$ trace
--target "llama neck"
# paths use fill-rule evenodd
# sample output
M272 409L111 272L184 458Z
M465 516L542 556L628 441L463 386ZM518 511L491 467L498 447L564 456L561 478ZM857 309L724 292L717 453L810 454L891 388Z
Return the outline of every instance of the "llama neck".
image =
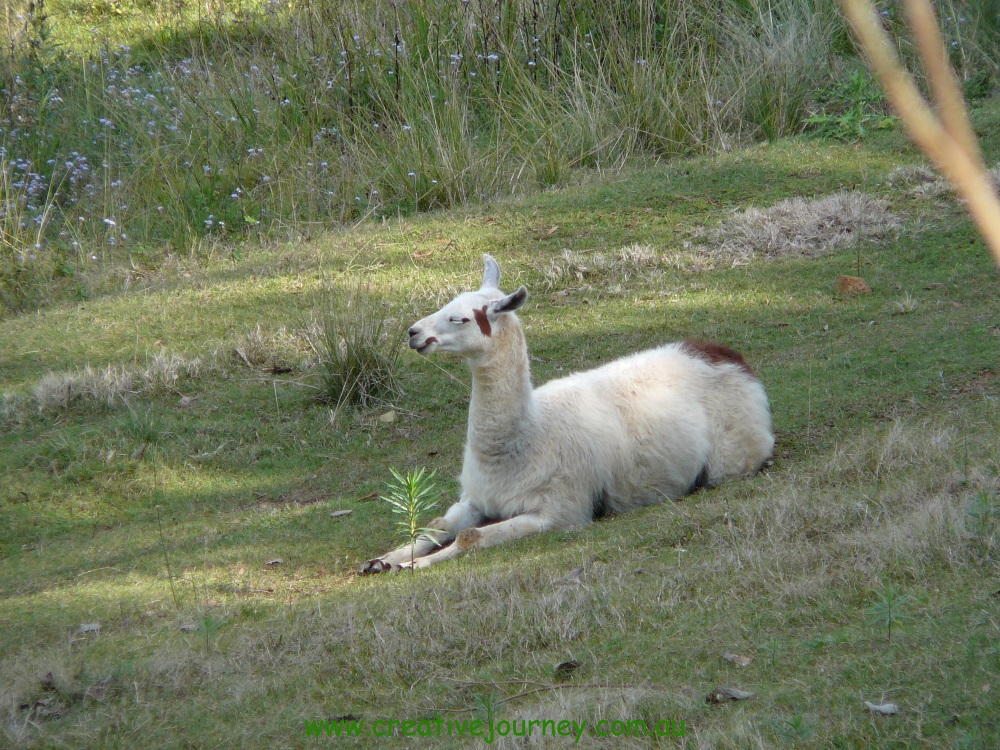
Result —
M472 385L467 442L467 448L484 457L499 457L523 450L536 411L525 338L519 323L514 318L494 327L493 346L488 353L469 363L472 371Z

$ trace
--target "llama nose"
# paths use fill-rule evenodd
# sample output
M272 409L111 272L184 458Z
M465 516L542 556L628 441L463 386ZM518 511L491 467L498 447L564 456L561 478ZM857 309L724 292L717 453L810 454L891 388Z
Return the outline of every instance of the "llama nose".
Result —
M416 336L419 332L418 328L414 326L409 328L408 333L410 337Z

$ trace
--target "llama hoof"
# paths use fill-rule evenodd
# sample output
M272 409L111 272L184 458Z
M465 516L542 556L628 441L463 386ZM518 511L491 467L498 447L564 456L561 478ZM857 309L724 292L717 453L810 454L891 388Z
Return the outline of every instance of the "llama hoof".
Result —
M362 566L359 572L366 575L388 572L392 570L392 565L382 559L376 558L369 561Z

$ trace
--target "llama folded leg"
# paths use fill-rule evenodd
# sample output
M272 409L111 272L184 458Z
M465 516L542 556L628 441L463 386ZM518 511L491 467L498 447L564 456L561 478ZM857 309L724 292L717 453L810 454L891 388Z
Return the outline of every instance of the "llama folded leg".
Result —
M379 558L370 560L363 565L360 572L368 574L384 572L400 568L405 563L408 567L411 559L421 558L451 542L458 533L475 525L483 520L483 513L467 502L461 501L452 505L443 517L438 518L430 523L429 527L439 532L418 539L412 549L409 543Z
M490 547L553 529L553 522L537 514L532 513L517 516L485 527L470 527L458 533L455 542L433 553L414 560L413 567L417 569L427 568L436 563L457 557L472 549ZM409 567L408 561L403 567Z

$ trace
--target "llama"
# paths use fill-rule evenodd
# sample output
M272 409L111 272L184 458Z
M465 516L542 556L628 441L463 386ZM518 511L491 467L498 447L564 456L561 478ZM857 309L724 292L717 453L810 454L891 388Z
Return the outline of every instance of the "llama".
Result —
M440 532L415 544L413 567L424 568L472 549L492 546L533 534L587 524L597 515L618 513L686 495L696 489L755 473L771 454L774 442L769 404L762 384L739 354L723 346L690 340L627 356L590 371L577 373L532 388L525 335L515 313L529 297L525 286L508 295L499 290L500 268L488 254L481 289L463 294L409 328L409 347L423 356L438 351L463 354L472 372L472 389L459 501L430 526ZM408 545L364 564L361 572L376 573L409 566L411 551Z

